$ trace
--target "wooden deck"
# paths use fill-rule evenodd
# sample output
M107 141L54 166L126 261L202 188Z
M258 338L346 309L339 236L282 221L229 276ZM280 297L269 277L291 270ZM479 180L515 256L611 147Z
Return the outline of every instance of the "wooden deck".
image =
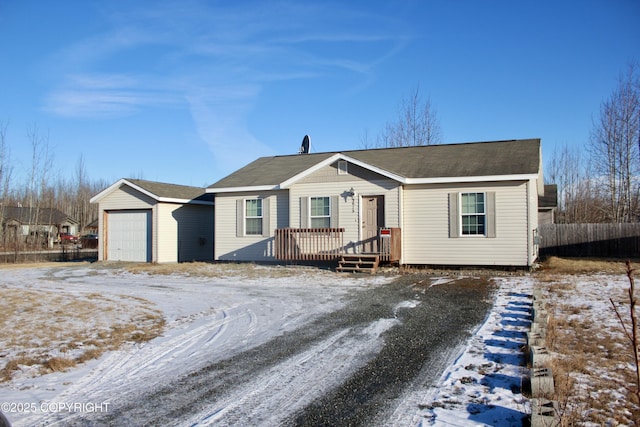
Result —
M381 229L380 235L374 239L376 251L372 253L363 249L372 242L356 242L356 244L345 248L344 241L344 228L284 228L275 230L275 259L282 261L339 261L346 258L366 253L377 256L376 268L378 262L388 262L392 263L399 262L401 258L401 228L389 228Z

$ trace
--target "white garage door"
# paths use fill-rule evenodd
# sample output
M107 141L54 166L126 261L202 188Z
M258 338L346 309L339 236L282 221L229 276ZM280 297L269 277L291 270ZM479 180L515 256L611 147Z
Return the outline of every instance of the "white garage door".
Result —
M147 262L151 261L151 210L131 210L129 211L108 212L107 237L107 259L114 261L126 261Z

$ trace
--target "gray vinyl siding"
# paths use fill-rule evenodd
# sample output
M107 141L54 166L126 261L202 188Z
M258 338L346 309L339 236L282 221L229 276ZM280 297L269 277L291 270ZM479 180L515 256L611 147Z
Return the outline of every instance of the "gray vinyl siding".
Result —
M276 228L284 228L289 226L289 206L288 191L277 191L254 193L225 193L217 194L215 198L215 208L214 233L215 237L214 252L214 260L235 261L275 261L273 249L274 234ZM267 225L268 235L260 236L246 236L239 232L238 222L242 216L238 214L238 201L255 198L269 199L262 209L269 208L263 212L263 216L269 223L262 226L264 232Z
M301 227L301 218L300 199L308 197L332 197L332 200L337 200L338 222L331 225L345 228L344 238L345 250L350 252L351 242L355 243L361 241L361 196L384 195L384 213L385 227L400 227L400 188L397 182L377 176L378 180L371 182L349 175L339 175L339 179L335 182L328 180L323 180L313 177L293 186L290 190L290 213L291 227ZM354 197L345 196L347 191L354 189ZM334 174L327 178L338 176L335 168ZM350 173L352 166L350 163L349 168ZM350 176L352 179L344 179Z
M331 197L332 226L345 228L344 242L346 247L351 242L358 242L360 238L360 196L384 195L385 225L391 227L400 227L400 189L397 182L380 176L350 164L347 175L338 175L337 164L326 167L303 179L287 190L256 193L221 193L216 195L215 236L214 254L216 260L236 261L274 261L273 238L276 228L292 227L301 228L301 198L316 197ZM269 216L269 236L244 236L238 227L241 215L238 214L238 201L259 197L269 197L269 211L264 213ZM346 192L353 189L355 193L354 197L345 196Z
M298 181L298 184L308 184L332 182L340 182L344 183L348 182L357 181L369 182L378 180L382 178L380 175L372 171L353 164L349 163L347 167L347 174L342 174L338 173L338 162L334 162L333 164L326 166L303 178Z
M403 264L455 265L504 265L523 266L530 265L529 240L530 221L528 211L528 181L502 183L484 183L460 185L423 185L407 186L404 191L403 244ZM465 193L468 192L495 192L495 237L475 236L451 237L451 226L449 218L449 198L451 193Z
M127 186L123 186L102 199L99 204L101 210L112 210L135 209L150 209L156 202L154 199L139 192Z
M160 231L157 237L157 262L174 262L209 261L213 259L213 206L160 203L157 208L157 224L156 229Z

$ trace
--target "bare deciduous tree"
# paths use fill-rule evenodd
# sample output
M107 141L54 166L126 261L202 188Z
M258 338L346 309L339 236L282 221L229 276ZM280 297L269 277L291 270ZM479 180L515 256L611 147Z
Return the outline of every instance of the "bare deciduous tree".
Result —
M0 246L4 246L7 238L3 220L5 209L9 198L10 184L10 179L12 172L8 143L6 139L8 125L6 123L0 122L0 238Z
M598 178L600 197L607 200L606 211L607 219L615 223L635 221L638 215L638 184L636 178L640 169L640 77L635 66L631 65L619 79L617 87L608 99L601 104L599 117L594 120L590 143L591 158L594 172Z
M408 98L403 98L399 108L397 121L391 122L387 122L378 135L375 145L377 147L394 147L428 145L438 144L442 142L442 133L436 110L432 105L430 99L423 102L418 85ZM367 131L365 135L362 139L363 148L371 148Z
M12 174L12 169L8 144L6 139L7 125L6 123L0 122L0 203L1 205L8 194L10 185L10 178Z
M556 148L552 155L547 174L546 182L557 184L558 188L558 210L557 221L565 223L579 223L602 222L601 213L593 207L599 205L592 199L591 180L587 173L583 157L578 147L572 148L566 145L560 149Z
M42 246L49 242L53 236L49 234L50 230L43 224L52 224L52 218L43 218L41 208L50 207L55 199L55 193L50 184L50 175L53 170L53 153L51 152L48 133L44 135L40 133L36 125L32 125L27 131L27 137L31 144L31 166L29 171L28 184L23 204L30 209L30 223L36 225L34 230L30 230L30 233L27 239L30 244L37 246ZM50 216L52 211L48 211Z
M31 146L30 161L23 162L29 165L22 180L18 181L13 177L14 165L10 156L10 146L7 136L7 124L0 121L0 249L18 252L24 248L25 238L14 225L9 231L3 225L6 219L3 211L8 207L21 207L28 208L33 217L29 219L31 223L42 223L38 229L33 228L34 234L27 239L37 245L42 245L46 236L54 239L55 235L47 235L46 231L57 232L49 228L52 218L41 218L42 212L52 212L51 208L57 209L80 223L79 231L98 217L98 206L90 204L90 198L107 187L110 183L102 179L90 181L85 164L84 157L80 155L73 177L64 178L54 167L53 151L50 146L48 134L41 133L36 125L29 127L26 134Z

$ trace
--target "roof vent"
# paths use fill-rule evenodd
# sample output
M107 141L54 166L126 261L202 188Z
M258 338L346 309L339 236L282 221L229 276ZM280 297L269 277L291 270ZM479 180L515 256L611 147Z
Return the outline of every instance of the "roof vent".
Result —
M309 135L305 135L302 141L298 154L309 154L310 148L310 139Z

